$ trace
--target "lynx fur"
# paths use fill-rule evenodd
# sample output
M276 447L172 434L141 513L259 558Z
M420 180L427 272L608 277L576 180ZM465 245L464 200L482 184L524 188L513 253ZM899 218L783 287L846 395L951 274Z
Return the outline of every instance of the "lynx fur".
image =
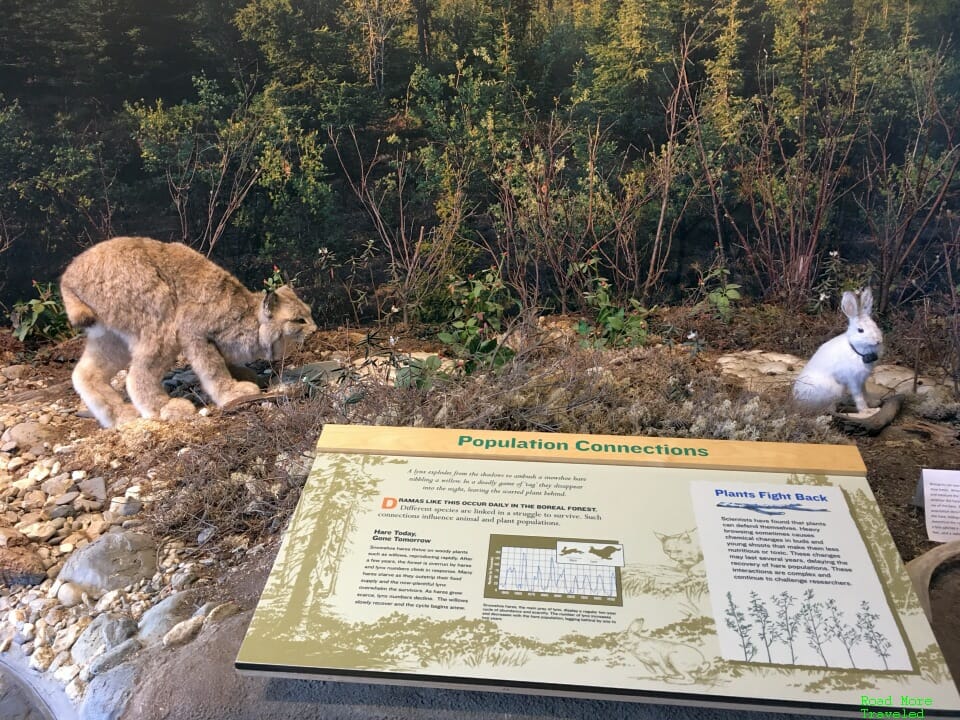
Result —
M196 408L186 399L169 398L162 386L162 377L182 352L200 380L201 385L218 407L235 399L259 393L257 384L233 379L245 363L259 359L280 360L317 329L309 309L287 285L265 294L248 291L236 278L188 246L138 237L118 237L90 247L71 262L61 278L61 292L70 323L86 332L86 348L72 375L74 388L103 427L111 427L141 417L174 420L194 414ZM118 371L129 366L126 387L132 406L109 383Z

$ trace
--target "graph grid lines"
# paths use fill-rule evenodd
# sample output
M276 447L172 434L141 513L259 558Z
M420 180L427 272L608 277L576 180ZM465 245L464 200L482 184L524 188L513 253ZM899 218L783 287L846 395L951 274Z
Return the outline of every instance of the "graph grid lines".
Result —
M515 547L503 546L501 550L498 590L507 593L536 593L614 598L618 597L616 571L613 567L558 564L555 550L529 547Z

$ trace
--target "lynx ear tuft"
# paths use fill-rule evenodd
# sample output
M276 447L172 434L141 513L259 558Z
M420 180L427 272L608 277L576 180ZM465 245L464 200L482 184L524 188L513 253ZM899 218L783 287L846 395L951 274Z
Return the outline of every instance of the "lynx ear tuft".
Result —
M276 291L271 290L266 292L262 301L261 306L263 312L267 318L270 318L275 310L279 302L279 298L277 296Z

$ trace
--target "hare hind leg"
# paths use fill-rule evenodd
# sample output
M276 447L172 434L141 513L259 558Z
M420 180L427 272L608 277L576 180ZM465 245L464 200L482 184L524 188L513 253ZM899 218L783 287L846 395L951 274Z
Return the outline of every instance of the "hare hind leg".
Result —
M796 379L793 389L793 397L800 405L808 409L824 412L833 412L844 395L846 388L828 376L820 374L802 374Z
M123 398L110 384L113 377L130 363L131 356L122 337L101 326L95 325L88 330L85 349L73 372L72 379L74 387L86 406L104 428L109 428L136 419L139 415L136 409Z

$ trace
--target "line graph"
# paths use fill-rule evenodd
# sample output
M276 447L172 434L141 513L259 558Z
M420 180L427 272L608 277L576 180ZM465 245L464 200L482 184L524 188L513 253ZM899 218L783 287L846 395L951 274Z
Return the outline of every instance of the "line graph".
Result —
M616 597L616 576L613 567L562 565L558 563L555 550L520 547L504 547L501 551L500 573L498 584L501 590L510 591L596 595L606 597Z
M611 605L622 605L622 587L619 567L608 565L561 563L558 554L558 542L612 543L617 541L523 536L491 535L484 596L489 598Z

